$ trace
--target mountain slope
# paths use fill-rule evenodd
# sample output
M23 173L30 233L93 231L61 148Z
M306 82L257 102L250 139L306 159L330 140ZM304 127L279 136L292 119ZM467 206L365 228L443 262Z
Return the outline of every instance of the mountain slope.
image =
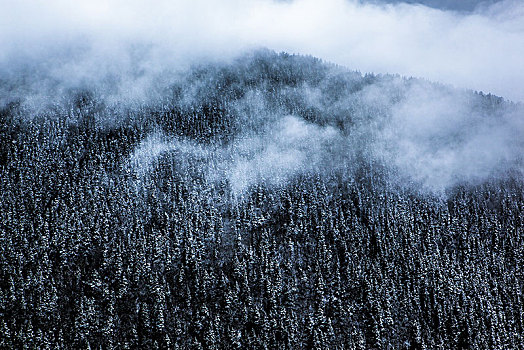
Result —
M7 82L0 114L0 308L1 346L9 348L57 346L61 348L107 347L138 348L415 348L443 346L449 348L520 348L524 345L522 316L524 187L522 181L522 107L494 96L458 90L420 80L389 76L362 75L309 57L258 51L228 63L201 64L169 76L167 84L157 76L147 98L131 99L122 90L128 80L114 77L73 87L42 77Z

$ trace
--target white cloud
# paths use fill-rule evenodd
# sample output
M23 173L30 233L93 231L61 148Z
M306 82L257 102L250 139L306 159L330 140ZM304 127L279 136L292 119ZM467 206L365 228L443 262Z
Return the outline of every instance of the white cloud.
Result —
M231 150L232 154L229 158L233 159L232 163L227 165L226 175L234 193L243 193L252 185L260 181L274 185L283 184L295 175L305 172L319 172L323 169L330 169L335 168L335 160L340 149L344 143L342 136L332 127L323 127L313 124L307 123L299 117L289 115L284 117L275 124L270 126L264 133L247 137L234 144ZM333 152L335 147L338 152Z
M471 13L460 13L407 4L385 5L362 4L357 1L339 0L297 0L290 2L278 2L267 0L237 0L147 1L97 0L72 2L63 0L38 1L20 0L0 0L0 61L5 63L10 56L37 55L65 46L87 42L93 47L81 60L98 63L120 58L122 48L137 43L153 44L156 49L151 56L150 69L172 68L201 57L231 57L250 47L266 46L273 49L313 55L363 72L392 73L421 77L462 87L490 92L515 100L524 101L522 58L524 54L524 3L520 1L504 1Z
M322 127L306 122L299 117L288 115L273 123L266 124L264 132L258 134L250 133L243 135L230 144L224 146L216 145L203 146L189 140L169 137L159 132L150 135L139 144L129 158L127 164L141 182L155 169L161 156L167 155L181 172L191 168L205 175L209 182L227 180L235 196L245 194L251 186L261 182L273 186L284 185L294 176L308 172L313 173L328 172L342 166L346 166L349 155L344 152L344 145L348 143L337 130L330 126ZM198 158L199 163L191 162Z
M407 90L405 99L391 108L391 119L386 121L381 134L374 146L374 151L411 180L434 192L440 192L462 183L479 183L490 178L504 178L510 171L517 172L519 177L524 173L522 159L524 127L524 120L517 110L500 108L496 115L488 115L474 105L480 101L474 99L471 95L415 81Z

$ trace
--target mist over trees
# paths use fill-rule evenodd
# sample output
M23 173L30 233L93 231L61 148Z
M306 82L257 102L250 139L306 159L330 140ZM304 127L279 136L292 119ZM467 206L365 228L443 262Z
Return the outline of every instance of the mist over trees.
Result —
M121 90L130 79L108 76L98 82L62 84L43 68L3 78L0 126L0 348L254 348L342 348L355 349L490 348L524 348L524 274L523 106L494 96L391 75L363 75L312 57L260 50L228 62L201 63L181 72L146 78L155 89L138 93Z

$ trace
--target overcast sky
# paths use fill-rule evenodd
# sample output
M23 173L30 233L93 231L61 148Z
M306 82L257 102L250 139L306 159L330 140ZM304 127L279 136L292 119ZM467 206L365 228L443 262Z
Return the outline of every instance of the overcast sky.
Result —
M512 100L524 101L524 0L491 1L478 5L479 1L432 1L433 7L390 0L385 2L372 1L364 2L345 0L305 0L283 1L261 0L201 0L181 1L95 0L74 2L66 0L0 0L0 73L8 71L10 65L30 58L45 61L57 55L63 55L71 45L90 45L91 62L121 60L118 48L131 44L151 44L160 53L150 65L159 69L191 62L200 57L228 57L240 54L246 49L263 46L280 51L313 55L363 72L392 73L420 77L460 87L490 92Z

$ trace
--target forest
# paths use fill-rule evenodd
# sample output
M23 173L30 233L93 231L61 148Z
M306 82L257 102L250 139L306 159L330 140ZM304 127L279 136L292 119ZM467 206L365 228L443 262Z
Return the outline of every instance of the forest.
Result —
M109 97L106 89L87 84L57 89L55 98L42 103L27 71L27 79L2 78L0 121L0 349L520 349L524 348L524 172L523 105L491 95L399 76L363 74L312 57L259 50L227 62L198 63L174 76L153 95L132 101Z

